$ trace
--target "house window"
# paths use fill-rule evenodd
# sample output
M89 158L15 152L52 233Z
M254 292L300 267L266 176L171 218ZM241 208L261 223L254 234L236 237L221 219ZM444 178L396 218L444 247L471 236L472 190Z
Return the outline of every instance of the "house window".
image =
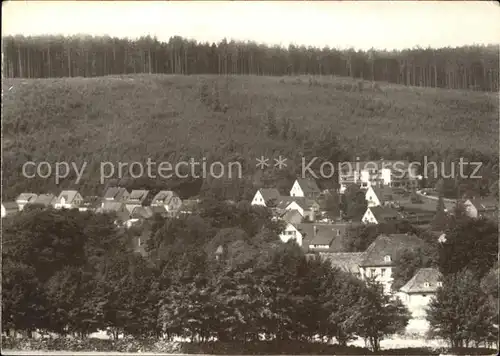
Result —
M141 244L141 239L139 236L137 240L137 244L140 248Z
M428 282L425 282L424 285L424 287L428 288L430 285Z
M386 269L384 268L382 268L381 271L381 276L385 276Z
M426 294L423 294L422 297L426 297Z
M391 258L390 255L386 255L385 257L384 255L384 262L391 262Z
M340 236L340 230L337 229L337 236Z
M442 282L437 282L437 286L440 287L442 287Z
M376 274L376 269L372 269L371 268L370 273L371 276L375 276Z

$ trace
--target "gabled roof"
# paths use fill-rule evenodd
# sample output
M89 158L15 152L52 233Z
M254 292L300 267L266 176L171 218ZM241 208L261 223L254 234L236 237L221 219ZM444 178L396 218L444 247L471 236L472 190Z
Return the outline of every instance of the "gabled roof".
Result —
M315 180L310 178L297 178L296 180L298 183L304 194L316 193L320 193L321 192Z
M323 258L331 262L332 267L336 267L342 270L355 274L359 273L359 267L364 257L364 252L354 252L350 253L340 252L336 253L328 252L320 252L319 254L321 258Z
M46 206L52 205L53 203L56 199L55 195L51 194L42 194L38 196L34 202L34 204L38 204Z
M277 208L280 209L285 209L293 202L297 203L302 209L307 210L311 209L313 205L318 205L319 207L319 203L314 200L306 198L307 197L296 197L282 196L277 202Z
M303 234L303 245L329 245L329 252L342 252L342 238L348 225L346 224L320 224L304 223L297 226L298 230Z
M23 202L32 203L36 200L37 196L37 194L33 193L21 193L16 199L17 202Z
M437 291L438 287L438 283L441 276L440 272L434 268L420 268L416 273L404 286L400 288L400 291L407 293L433 293Z
M141 202L145 200L149 192L148 190L132 190L132 191L129 196L128 201L141 201Z
M285 221L289 223L291 223L295 221L296 220L300 221L302 220L302 216L299 211L295 210L287 210L282 216L281 218Z
M378 198L381 202L387 202L394 201L400 199L399 195L395 193L391 187L383 186L372 186L373 191L374 191Z
M19 210L18 204L14 201L15 202L9 201L7 202L2 202L2 206L6 209L4 210Z
M365 252L365 257L361 265L362 267L375 266L391 266L397 258L404 250L420 247L424 247L426 244L423 240L412 234L396 234L384 235L382 234L377 237L374 242L372 242ZM390 256L390 261L384 261L384 256Z
M371 207L369 208L376 219L379 223L385 219L394 219L399 217L400 215L397 210L393 209L393 208L381 206L376 206L378 207Z
M59 202L64 196L66 203L72 203L76 196L79 194L78 191L74 190L63 190L59 195L57 199Z
M159 204L168 204L168 203L174 196L178 196L177 195L175 192L168 190L162 190L155 195L152 201L152 203Z
M364 170L373 169L379 170L383 169L399 170L399 171L403 170L407 171L410 163L406 160L375 160L371 161L356 161L346 162L341 168L342 171L351 169L351 171L360 171Z
M271 202L269 201L274 200L275 200L277 204L279 200L281 195L277 189L273 188L260 188L259 191L263 198L266 203Z
M125 188L119 187L110 187L110 189L109 187L105 193L104 198L104 199L109 200L113 199L114 200L119 200L123 197L124 193L128 193L128 192Z

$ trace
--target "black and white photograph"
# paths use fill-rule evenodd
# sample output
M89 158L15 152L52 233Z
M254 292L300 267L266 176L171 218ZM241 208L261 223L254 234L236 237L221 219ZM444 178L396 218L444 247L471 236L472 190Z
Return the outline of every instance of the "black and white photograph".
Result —
M500 5L498 1L20 1L2 2L1 201L1 354L6 355L228 355L440 355L498 355L499 346L499 209Z

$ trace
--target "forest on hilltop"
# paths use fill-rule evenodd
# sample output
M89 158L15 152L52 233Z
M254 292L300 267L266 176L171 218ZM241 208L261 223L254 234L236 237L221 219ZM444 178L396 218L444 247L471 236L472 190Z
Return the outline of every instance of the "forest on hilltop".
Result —
M164 43L153 37L142 37L136 40L82 35L73 37L51 36L32 37L16 36L3 37L4 62L3 66L4 76L12 78L90 77L110 75L140 73L189 74L224 74L282 76L291 75L334 75L415 86L455 89L468 89L495 92L499 90L499 56L498 45L432 49L428 48L417 48L400 51L385 51L379 50L361 51L352 49L344 50L291 45L287 48L259 44L252 42L229 41L225 39L217 43L203 43L176 36Z

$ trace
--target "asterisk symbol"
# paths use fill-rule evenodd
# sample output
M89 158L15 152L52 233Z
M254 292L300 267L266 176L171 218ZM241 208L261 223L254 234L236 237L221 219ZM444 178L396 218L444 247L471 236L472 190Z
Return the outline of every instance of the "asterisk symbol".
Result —
M287 162L287 158L284 158L280 155L278 159L274 159L275 163L276 162L274 166L279 168L280 169L281 169L288 166L287 165L285 162L286 160Z
M257 168L264 169L264 168L269 166L269 164L267 163L269 160L270 159L263 157L265 156L261 156L259 160L259 158L256 158L256 159L258 163L256 165Z

